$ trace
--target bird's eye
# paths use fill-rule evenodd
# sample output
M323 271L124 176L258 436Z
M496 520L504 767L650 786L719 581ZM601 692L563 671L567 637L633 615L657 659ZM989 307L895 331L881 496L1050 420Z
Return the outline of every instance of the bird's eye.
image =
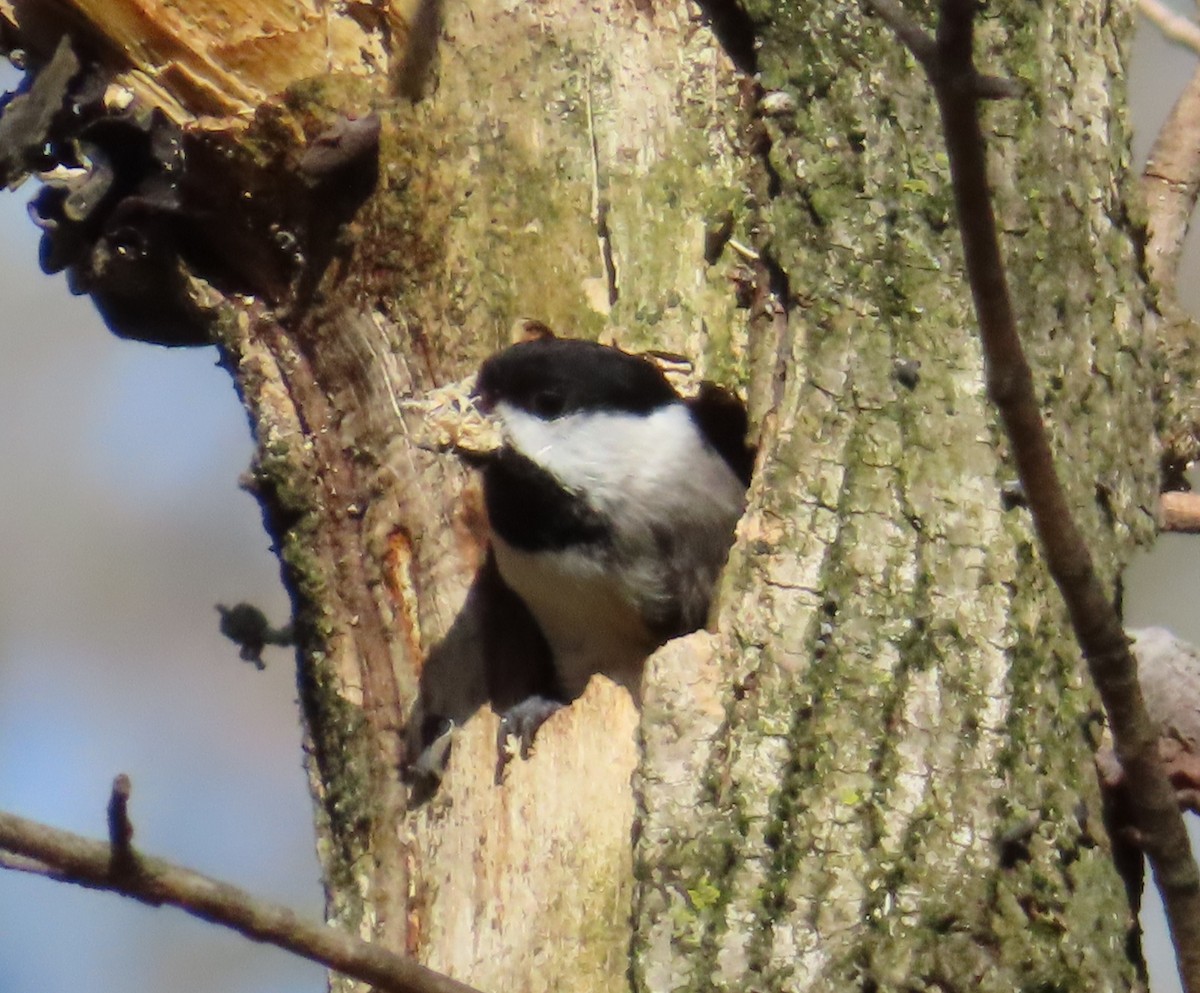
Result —
M549 418L555 418L562 414L565 408L565 399L558 391L544 390L534 394L531 400L532 411L540 417Z

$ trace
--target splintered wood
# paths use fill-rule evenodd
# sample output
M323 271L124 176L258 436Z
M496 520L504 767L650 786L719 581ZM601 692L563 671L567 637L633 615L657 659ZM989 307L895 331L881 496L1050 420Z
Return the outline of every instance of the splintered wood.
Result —
M249 118L260 105L302 79L338 72L374 74L387 70L397 41L405 39L417 0L371 3L367 16L354 4L326 4L313 0L196 0L182 3L165 0L44 0L36 4L0 0L0 24L8 24L38 62L49 56L65 28L117 76L115 81L146 105L161 109L177 125L207 118Z
M413 442L420 448L441 453L451 453L468 459L484 456L497 450L503 445L503 434L497 419L478 409L471 395L476 377L471 376L431 391L420 398L403 402L402 407L419 412L423 415L421 423L412 427Z

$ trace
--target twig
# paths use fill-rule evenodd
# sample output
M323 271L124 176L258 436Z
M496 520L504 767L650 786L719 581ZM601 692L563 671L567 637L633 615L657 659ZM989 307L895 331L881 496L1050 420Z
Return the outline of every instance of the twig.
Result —
M1200 55L1200 26L1189 19L1173 11L1158 0L1139 0L1139 8L1151 22L1155 24L1167 39L1179 43Z
M871 0L871 6L897 35L925 70L931 79L951 68L943 63L937 41L930 37L896 0ZM968 87L977 99L1010 99L1021 95L1021 89L1014 81L978 73L972 64L968 64L965 72L956 75L955 85Z
M128 802L131 794L132 786L130 778L123 773L114 778L107 810L109 837L111 849L111 865L114 873L124 873L136 871L136 860L132 846L134 830L128 814Z
M887 24L927 72L933 71L937 64L937 47L935 42L896 0L871 0L870 5Z
M1096 573L1088 547L1073 518L1056 471L1034 389L1031 370L1022 349L1011 304L987 178L985 143L979 119L973 60L973 23L976 0L942 0L932 58L924 41L914 53L926 68L942 119L967 273L980 326L988 394L998 409L1010 443L1046 564L1066 603L1074 632L1104 705L1115 746L1135 807L1133 818L1164 902L1185 991L1200 993L1200 878L1174 794L1157 756L1157 731L1147 714L1130 648L1114 607ZM894 28L897 17L909 24L899 35L903 41L919 28L889 0L868 0Z
M288 908L258 900L237 887L128 849L132 870L120 867L115 846L51 827L0 811L0 868L33 873L95 889L117 893L153 906L172 905L204 920L235 930L253 940L269 943L391 993L479 993L474 989L408 959L321 923L304 921ZM125 815L122 826L132 830Z

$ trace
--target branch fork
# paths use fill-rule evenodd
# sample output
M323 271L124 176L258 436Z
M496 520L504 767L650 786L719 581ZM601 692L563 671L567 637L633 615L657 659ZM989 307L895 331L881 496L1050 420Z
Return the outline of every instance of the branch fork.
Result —
M1087 544L1072 515L1057 471L1016 325L987 178L986 145L979 118L978 103L985 96L973 63L974 0L941 0L936 34L931 39L894 0L868 0L868 5L886 21L926 70L941 114L967 274L980 327L988 393L1000 413L1046 565L1067 606L1075 636L1103 703L1132 806L1132 825L1142 843L1165 906L1185 992L1200 993L1200 878L1176 797L1158 755L1158 731L1149 718L1138 681L1136 664L1113 601L1098 578Z

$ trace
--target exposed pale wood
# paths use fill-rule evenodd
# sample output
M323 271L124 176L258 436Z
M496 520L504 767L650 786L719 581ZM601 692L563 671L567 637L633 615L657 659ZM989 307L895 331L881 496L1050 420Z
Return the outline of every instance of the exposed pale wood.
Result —
M1188 491L1172 491L1161 494L1159 505L1161 530L1169 532L1200 533L1200 494Z
M629 784L636 764L637 715L624 689L596 680L579 702L550 719L530 761L510 763L502 787L493 784L496 720L493 714L469 723L455 743L449 780L421 816L410 820L408 843L426 862L420 878L430 893L414 920L429 966L456 976L470 975L474 984L485 990L510 989L515 973L523 990L551 993L564 989L605 991L627 968L633 883L631 837L634 808Z
M1161 394L1165 408L1163 442L1166 453L1165 462L1177 473L1200 456L1200 398L1191 372L1196 343L1200 338L1200 326L1179 302L1176 282L1186 236L1190 228L1200 184L1200 69L1197 70L1179 95L1153 143L1139 183L1146 208L1146 267L1158 294L1158 307L1164 316L1160 336L1162 381ZM1149 13L1157 4L1157 0L1146 0L1142 9ZM1188 21L1192 35L1200 34L1195 24Z
M248 117L263 102L299 80L332 72L386 75L395 33L401 43L416 0L382 0L378 3L325 3L320 0L201 0L179 3L160 0L0 0L0 19L17 26L22 42L34 56L48 56L64 28L77 32L116 74L115 82L182 124L204 117Z

